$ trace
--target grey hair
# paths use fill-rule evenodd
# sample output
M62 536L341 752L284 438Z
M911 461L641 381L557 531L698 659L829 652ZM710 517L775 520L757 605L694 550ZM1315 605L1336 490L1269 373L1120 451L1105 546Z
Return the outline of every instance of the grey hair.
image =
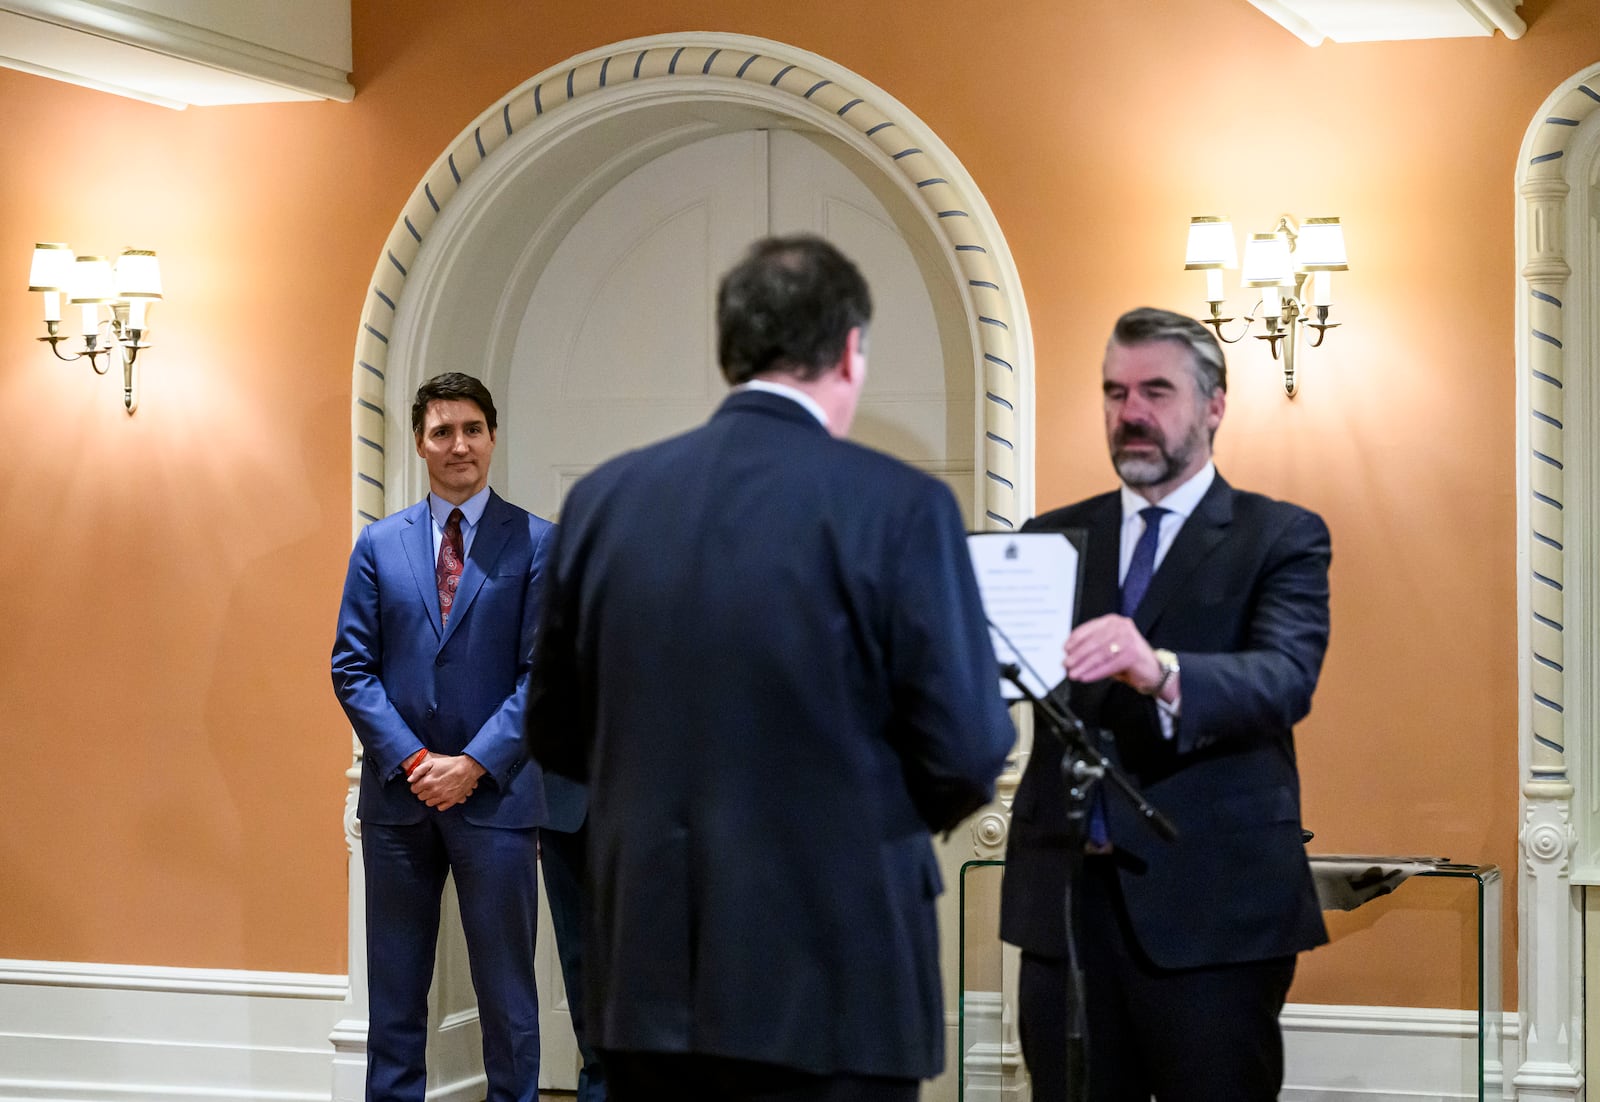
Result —
M1222 348L1213 332L1194 318L1171 311L1150 307L1142 307L1127 312L1116 321L1109 343L1124 347L1140 346L1160 341L1169 341L1181 344L1189 351L1198 388L1203 397L1209 398L1218 391L1227 392L1226 367Z

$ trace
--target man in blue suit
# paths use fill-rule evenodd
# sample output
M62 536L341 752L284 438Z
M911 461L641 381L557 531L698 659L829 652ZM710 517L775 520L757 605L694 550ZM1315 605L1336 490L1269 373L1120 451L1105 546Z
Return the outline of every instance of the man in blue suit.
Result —
M1329 530L1306 508L1232 488L1212 464L1212 440L1225 412L1226 380L1222 349L1205 325L1169 311L1142 308L1118 319L1106 349L1102 382L1106 437L1122 488L1031 519L1024 530L1084 530L1088 537L1079 623L1068 637L1064 659L1071 709L1090 726L1109 733L1107 751L1178 828L1176 842L1160 837L1126 801L1109 792L1089 823L1090 840L1076 897L1076 927L1086 983L1089 1099L1105 1102L1271 1102L1282 1087L1283 1051L1278 1021L1300 952L1327 940L1301 835L1300 792L1292 730L1309 709L1329 635ZM1019 982L1020 1034L1037 1101L1067 1098L1065 889L1071 861L1059 745L1041 731L1015 799L1002 897L1001 937L1023 949Z
M528 761L522 740L530 657L539 616L538 589L555 526L508 503L487 487L496 431L496 407L481 381L453 372L429 380L418 390L411 414L417 451L428 467L428 499L363 529L352 551L332 656L334 688L363 747L358 815L362 825L370 1011L367 1090L368 1102L419 1102L424 1098L427 1008L446 874L454 875L482 1028L488 1102L533 1102L537 1096L539 1033L533 957L537 920L536 829L579 830L585 816L584 790L568 782L554 784L548 797L539 768ZM576 900L552 897L563 963L576 965L576 942L560 935L575 926Z
M898 1102L915 1098L919 1079L942 1072L944 1026L934 905L942 886L928 833L951 828L987 801L1013 740L956 503L947 487L891 458L845 441L865 377L869 291L856 268L823 240L805 237L763 241L724 279L717 302L720 362L734 390L704 427L605 464L570 491L550 568L529 713L530 744L547 771L591 782L586 1009L616 1102L678 1098L780 1102Z

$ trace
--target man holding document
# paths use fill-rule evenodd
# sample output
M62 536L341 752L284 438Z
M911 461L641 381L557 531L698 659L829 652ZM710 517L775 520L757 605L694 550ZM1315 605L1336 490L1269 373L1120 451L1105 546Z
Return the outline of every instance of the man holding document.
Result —
M956 504L948 488L892 458L845 441L865 379L869 290L854 265L818 237L759 241L723 281L716 301L720 363L733 390L704 427L610 461L576 484L565 502L551 563L529 707L529 745L546 770L591 783L586 998L615 1102L691 1097L728 1102L912 1102L920 1080L942 1072L944 1025L934 906L941 884L928 833L948 829L987 802L1013 741Z
M1055 692L1090 729L1108 733L1105 750L1177 828L1177 840L1165 840L1107 785L1091 810L1075 927L1086 984L1089 1098L1101 1102L1250 1102L1277 1098L1284 1069L1278 1019L1294 972L1296 954L1327 940L1302 840L1292 726L1308 713L1328 638L1329 535L1320 517L1296 506L1231 488L1212 465L1212 439L1224 415L1226 380L1221 347L1204 325L1181 315L1145 307L1118 319L1103 361L1104 426L1121 489L1036 517L1023 531L1081 530L1087 536L1080 607L1065 646L1065 681ZM1038 1102L1066 1097L1066 942L1062 906L1069 860L1060 748L1040 724L1014 805L1002 904L1001 937L1023 949L1019 993L1021 1037Z

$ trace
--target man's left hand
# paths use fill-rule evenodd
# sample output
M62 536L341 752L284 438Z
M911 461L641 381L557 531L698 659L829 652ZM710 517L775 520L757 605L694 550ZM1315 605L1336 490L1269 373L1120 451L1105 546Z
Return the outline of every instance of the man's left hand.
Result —
M1064 647L1064 667L1070 680L1086 683L1111 677L1142 693L1150 693L1162 680L1162 668L1153 651L1130 618L1111 614L1081 623L1069 636Z
M469 755L439 755L430 753L409 775L409 782L412 792L429 807L442 811L465 801L471 794L487 770Z

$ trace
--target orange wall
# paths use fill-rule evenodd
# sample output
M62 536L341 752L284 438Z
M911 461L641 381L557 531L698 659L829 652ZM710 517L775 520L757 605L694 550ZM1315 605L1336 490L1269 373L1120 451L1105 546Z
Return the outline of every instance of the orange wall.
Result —
M1038 364L1039 506L1109 487L1096 400L1099 348L1115 314L1142 301L1200 309L1199 281L1178 265L1188 215L1228 212L1239 229L1264 228L1281 212L1344 216L1353 270L1335 281L1340 329L1306 358L1302 396L1287 402L1260 347L1238 345L1218 462L1231 481L1320 509L1335 532L1334 637L1314 714L1300 733L1307 817L1325 851L1435 852L1516 867L1513 170L1520 138L1549 91L1600 55L1600 15L1587 0L1528 0L1526 38L1307 48L1240 0L1017 0L1000 6L941 0L912 5L835 0L615 0L610 4L356 0L354 103L164 110L0 70L0 406L25 437L0 466L0 572L27 580L10 599L0 693L12 799L0 851L9 904L0 913L0 957L323 971L344 969L344 852L339 831L348 730L328 688L327 653L349 537L349 365L361 298L390 226L422 172L464 125L512 87L571 54L629 36L702 28L747 33L798 44L857 72L915 110L964 161L1006 231L1030 302ZM111 384L34 346L38 301L21 290L35 238L113 251L128 243L161 249L168 298L158 309L140 413L126 417ZM1465 910L1422 904L1366 910L1334 924L1342 942L1305 959L1296 999L1459 1006L1464 990L1455 969Z

